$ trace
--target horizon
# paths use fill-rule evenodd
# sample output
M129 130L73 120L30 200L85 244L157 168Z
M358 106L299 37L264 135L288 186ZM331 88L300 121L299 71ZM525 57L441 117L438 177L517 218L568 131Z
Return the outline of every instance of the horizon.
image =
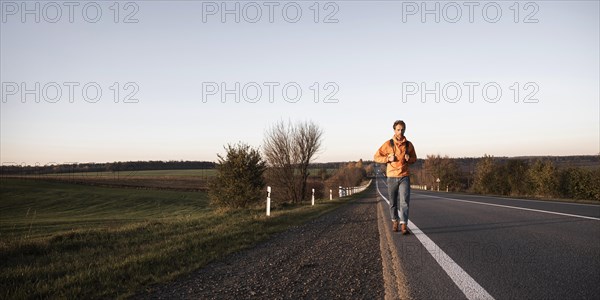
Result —
M67 2L1 0L0 18L0 164L28 165L88 161L215 161L223 146L240 141L260 148L266 130L279 120L314 121L324 132L322 149L314 162L370 160L379 146L392 136L392 123L399 118L406 122L406 136L414 144L418 158L434 155L474 158L485 156L504 157L600 155L600 3L596 1L467 2L437 1L424 2L356 1L176 1L92 2Z
M94 162L80 162L58 163L51 163L43 165L41 164L6 164L0 165L0 167L41 167L52 166L67 165L90 164L101 164L147 162L181 162L204 163L212 163L217 164L217 161L196 160L133 160L131 161L116 161ZM587 157L600 157L600 153L595 155L549 155L515 156L510 157L508 156L489 156L493 158L504 159L528 159L551 158ZM333 161L322 162L324 161L314 161L309 164L334 164L355 163L361 160L365 163L377 163L370 159L364 159L360 158L357 160ZM450 159L480 159L485 157L483 156L476 157L447 157ZM418 157L417 160L426 160L427 156L423 157Z

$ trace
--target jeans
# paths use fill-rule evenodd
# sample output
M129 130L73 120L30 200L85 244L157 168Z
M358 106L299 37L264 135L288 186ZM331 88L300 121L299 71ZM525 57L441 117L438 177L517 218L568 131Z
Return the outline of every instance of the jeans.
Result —
M408 176L403 177L388 177L387 179L388 193L389 197L392 220L395 221L399 220L401 223L408 224L409 214L410 190L410 180ZM400 210L400 214L399 216L398 210Z

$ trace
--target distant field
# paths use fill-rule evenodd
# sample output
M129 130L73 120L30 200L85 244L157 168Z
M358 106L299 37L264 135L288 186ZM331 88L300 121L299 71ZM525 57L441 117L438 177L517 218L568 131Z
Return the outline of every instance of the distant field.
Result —
M97 298L122 298L152 283L163 282L196 269L218 258L256 243L275 233L307 221L339 206L348 200L321 201L315 206L304 205L273 211L270 218L264 217L264 207L249 210L219 211L210 206L205 192L168 191L102 187L51 181L12 179L3 178L0 182L0 299L45 298L65 298L74 299Z
M186 170L155 170L133 171L105 172L90 172L68 173L43 174L29 175L5 175L1 178L18 178L56 181L88 185L102 186L109 187L120 187L142 189L153 189L183 191L207 191L209 180L217 174L217 169L188 169ZM311 176L318 176L320 169L310 169ZM334 173L337 169L326 169L329 175Z
M186 170L155 170L133 171L105 172L89 172L27 175L4 175L0 178L9 179L28 179L55 181L86 185L123 188L146 189L168 190L179 191L207 191L209 180L213 178L217 173L217 169L190 169ZM313 169L309 172L314 176L318 176L320 170ZM327 169L327 173L331 176L337 169Z
M138 177L211 177L216 175L217 171L216 169L185 169L183 170L143 170L139 171L133 170L128 170L112 172L108 171L98 172L78 172L56 173L33 175L20 175L23 177L54 177L71 178L69 177L78 178L115 178ZM309 172L315 177L321 171L318 169L310 169ZM337 169L326 169L327 173L330 175L334 173ZM10 175L7 177L18 177L15 175Z
M166 176L174 176L197 177L210 177L216 174L216 169L186 169L184 170L146 170L136 171L128 170L113 172L88 172L66 173L46 174L43 176L58 176L67 177L71 176L76 177L109 177L111 178L116 177L139 176L159 177Z
M217 171L213 169L191 169L189 170L155 170L133 171L105 172L65 173L13 176L8 174L2 178L17 178L56 181L89 185L112 187L122 187L133 188L189 191L206 191L209 179L215 176Z

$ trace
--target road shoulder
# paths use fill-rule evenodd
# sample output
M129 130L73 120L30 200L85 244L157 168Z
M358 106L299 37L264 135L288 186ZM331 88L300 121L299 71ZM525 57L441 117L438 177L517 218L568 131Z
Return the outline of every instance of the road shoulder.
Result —
M382 262L382 270L384 282L385 300L400 299L410 299L409 288L407 281L398 256L398 252L392 238L392 232L390 228L391 224L384 210L388 208L387 204L379 197L377 197L377 211L378 227L380 239L380 250Z
M305 224L276 235L267 241L252 248L231 255L220 261L214 262L195 272L164 285L149 287L148 290L133 297L140 299L229 299L233 298L258 299L336 298L351 299L384 299L384 284L382 280L382 265L380 251L380 240L377 222L377 200L372 189L362 197Z

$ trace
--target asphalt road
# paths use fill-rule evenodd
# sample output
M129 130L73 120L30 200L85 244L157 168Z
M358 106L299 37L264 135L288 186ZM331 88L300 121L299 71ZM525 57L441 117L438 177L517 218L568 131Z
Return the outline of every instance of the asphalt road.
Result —
M415 299L479 299L483 298L504 299L600 299L600 205L591 205L525 200L413 190L410 205L410 224L414 234L406 236L394 234L393 241L408 282L410 295ZM384 178L379 178L376 185L382 198L387 198L387 189ZM389 208L384 211L389 218ZM389 204L382 202L387 208Z

